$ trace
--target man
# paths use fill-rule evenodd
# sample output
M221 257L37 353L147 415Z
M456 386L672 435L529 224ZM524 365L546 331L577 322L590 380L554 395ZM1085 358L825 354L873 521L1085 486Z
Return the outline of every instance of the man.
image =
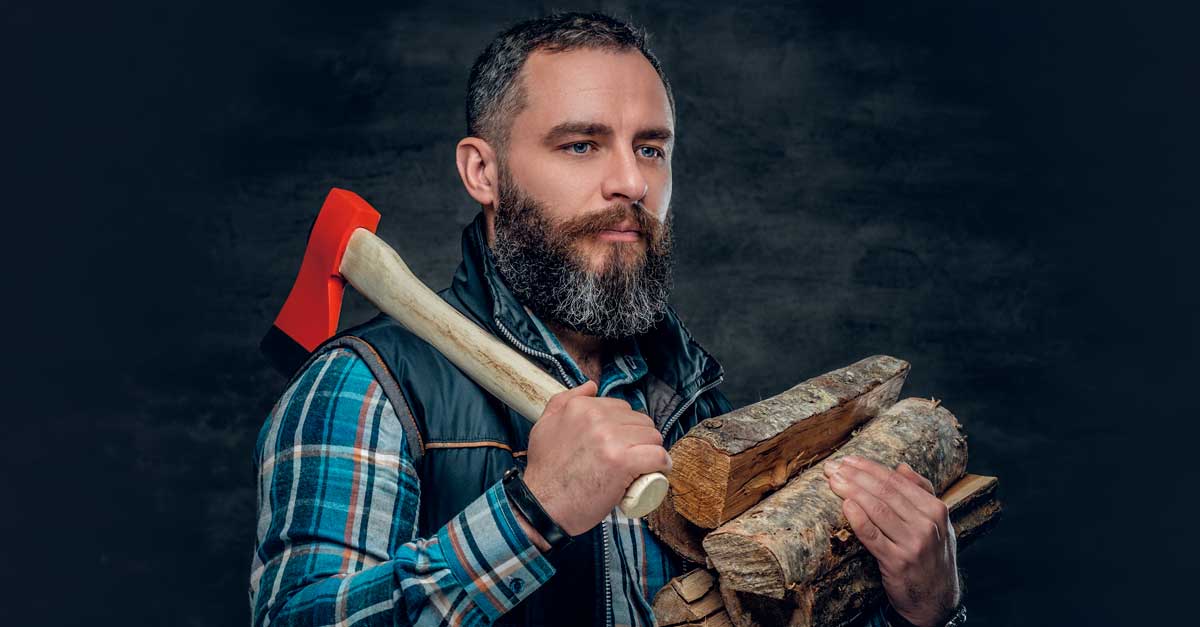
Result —
M671 578L691 567L615 506L634 477L671 468L666 448L700 420L732 409L717 388L725 376L719 363L693 340L667 302L671 284L671 159L674 146L674 105L669 84L639 31L599 14L558 14L516 25L493 41L472 69L467 102L468 136L458 144L456 158L463 185L483 210L464 231L462 264L441 297L507 342L570 388L552 399L534 428L475 384L433 349L384 316L341 334L318 349L292 381L265 423L258 442L259 522L250 593L255 626L379 624L652 625L651 596ZM891 606L914 625L944 624L958 600L953 537L944 509L919 476L863 463L831 472L831 483L847 500L846 516L880 562ZM866 619L883 626L882 610Z

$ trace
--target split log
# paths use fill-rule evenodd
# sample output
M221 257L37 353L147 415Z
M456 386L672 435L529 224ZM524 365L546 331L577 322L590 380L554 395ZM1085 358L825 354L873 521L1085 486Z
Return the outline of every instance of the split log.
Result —
M730 624L728 617L723 610L722 600L711 572L701 568L674 578L655 595L653 606L656 625L660 627L703 625L716 626Z
M669 480L677 512L701 528L714 529L757 503L767 494L782 487L789 479L831 453L848 438L854 429L896 401L910 367L908 362L880 354L804 382L776 396L702 422L672 446L673 468Z
M841 507L842 498L833 492L820 468L810 468L759 504L707 535L702 543L710 563L720 574L722 585L737 591L754 593L783 600L788 591L807 584L839 565L847 555L847 546L834 546L833 533L848 526ZM876 461L892 469L903 461L931 481L939 494L964 474L967 456L966 442L957 419L945 408L927 399L909 398L893 405L867 424L831 458L840 458L851 454Z
M803 627L838 627L852 623L866 612L873 612L884 597L877 561L855 540L856 548L848 550L848 558L831 571L819 577L809 585L794 588L783 601L751 593L737 592L724 585L719 588L723 605L731 621L738 627L776 626ZM1001 505L995 494L997 479L993 477L967 475L940 496L950 510L950 518L955 530L957 549L960 551L986 532L1000 519ZM843 534L835 533L833 537L836 543Z
M703 538L710 530L700 528L678 514L674 506L672 493L668 491L663 503L656 509L644 518L650 531L661 541L677 554L699 565L706 565L706 559L702 545Z

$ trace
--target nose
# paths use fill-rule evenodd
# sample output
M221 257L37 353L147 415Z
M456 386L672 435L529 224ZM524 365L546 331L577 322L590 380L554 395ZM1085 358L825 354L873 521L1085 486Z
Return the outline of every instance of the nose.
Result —
M625 200L631 204L642 200L648 192L648 183L639 166L636 155L631 151L614 151L610 160L609 167L602 186L602 192L606 201Z

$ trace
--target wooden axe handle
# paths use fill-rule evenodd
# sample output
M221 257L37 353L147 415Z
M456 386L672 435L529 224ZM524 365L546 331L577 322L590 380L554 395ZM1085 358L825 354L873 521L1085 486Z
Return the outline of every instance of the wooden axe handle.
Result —
M341 275L378 308L437 349L478 384L532 422L536 422L552 396L566 390L562 384L532 363L521 354L464 316L438 296L414 275L395 250L367 229L358 228L350 237L340 268ZM641 517L656 509L666 495L669 483L663 473L651 473L637 478L629 487L620 503L621 512L632 518Z

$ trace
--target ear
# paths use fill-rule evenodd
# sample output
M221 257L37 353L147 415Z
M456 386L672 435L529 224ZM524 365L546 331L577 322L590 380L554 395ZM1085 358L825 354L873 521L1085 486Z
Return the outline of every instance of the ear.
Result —
M465 188L470 196L486 209L494 210L499 196L498 180L499 175L495 152L488 142L478 137L465 137L456 146L456 165Z

